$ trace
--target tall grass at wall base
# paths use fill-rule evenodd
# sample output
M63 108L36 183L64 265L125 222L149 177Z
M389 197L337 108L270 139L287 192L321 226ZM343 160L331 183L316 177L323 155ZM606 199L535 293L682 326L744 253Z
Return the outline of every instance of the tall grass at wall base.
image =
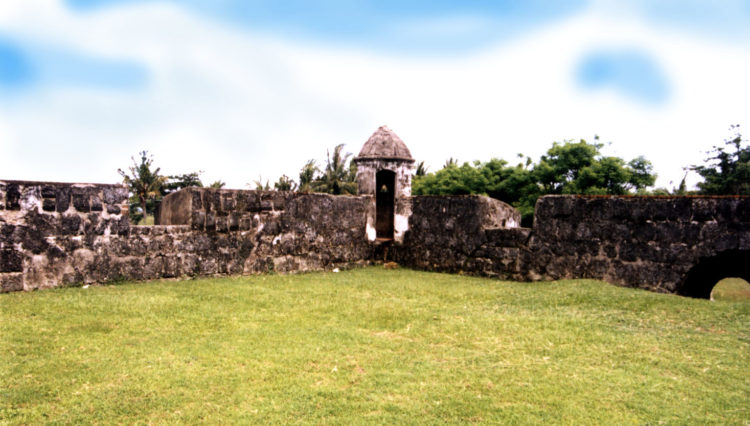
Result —
M170 281L0 294L0 424L66 423L499 423L746 423L750 416L750 303L712 302L617 287L598 281L580 280L540 283L515 283L461 276L371 267L347 272Z

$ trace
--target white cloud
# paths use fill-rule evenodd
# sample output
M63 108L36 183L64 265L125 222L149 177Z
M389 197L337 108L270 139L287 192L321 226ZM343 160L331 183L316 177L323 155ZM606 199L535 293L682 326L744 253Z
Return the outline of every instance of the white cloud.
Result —
M127 166L140 149L149 149L166 174L205 170L204 182L222 179L231 187L241 187L261 176L273 180L283 173L295 177L307 158L323 158L326 149L343 142L354 154L377 127L386 123L402 137L418 160L426 160L435 171L449 156L467 160L501 157L513 161L518 151L537 157L558 139L600 136L614 142L606 151L629 159L642 154L653 161L662 186L682 178L682 167L702 160L704 151L725 138L728 125L750 117L746 76L750 74L750 52L653 27L629 17L623 18L594 9L500 45L470 55L436 58L396 57L272 39L218 24L168 4L136 4L85 14L71 13L53 0L29 0L0 5L0 28L14 35L92 54L140 62L151 72L147 89L133 92L107 92L59 87L31 93L21 101L0 101L1 178L117 182L116 168ZM662 107L644 106L606 92L580 92L573 77L578 60L592 48L635 47L652 55L671 79L673 97Z

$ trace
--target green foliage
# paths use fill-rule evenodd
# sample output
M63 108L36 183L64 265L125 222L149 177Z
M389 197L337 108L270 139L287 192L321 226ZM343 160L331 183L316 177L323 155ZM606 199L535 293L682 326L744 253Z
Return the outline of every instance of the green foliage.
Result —
M582 139L578 142L566 141L562 143L555 142L534 168L534 173L538 180L544 194L587 194L620 195L627 194L653 185L656 178L651 163L642 156L632 160L627 163L622 159L617 157L602 157L600 151L604 144L598 143L591 144Z
M687 173L686 173L681 180L678 186L674 187L670 190L666 188L662 187L656 188L652 190L643 189L639 189L637 192L638 195L645 195L668 196L684 196L693 193L689 191L688 192L686 183Z
M300 172L299 177L299 192L312 192L312 185L315 179L319 172L319 168L318 168L314 159L310 159L303 167Z
M295 191L297 188L297 183L292 179L285 175L282 175L276 183L274 183L274 189L278 191Z
M511 167L505 160L492 159L488 162L465 163L459 167L455 159L449 158L442 170L415 177L412 186L414 195L439 195L482 194L507 202L520 210L524 226L530 226L537 197L546 194L597 194L620 195L642 190L654 184L656 178L651 163L642 156L627 162L619 157L603 157L599 151L604 145L600 143L589 144L585 140L575 141L555 142L536 165L531 159L519 154L525 161Z
M421 177L426 175L427 173L428 167L426 167L424 161L420 161L417 165L415 172L415 176L417 177Z
M316 165L315 160L310 160L301 168L299 191L304 192L319 192L337 195L346 194L357 194L356 174L357 172L356 164L352 161L348 161L352 154L350 153L343 153L344 144L340 144L334 147L333 153L327 150L326 163L325 168L321 171Z
M226 184L226 183L220 180L219 180L212 182L209 186L209 188L218 189L224 188Z
M732 125L729 130L734 133L730 139L725 140L725 146L714 146L712 150L707 153L709 157L705 160L706 165L694 165L689 168L698 173L705 181L698 183L699 193L710 195L750 195L750 148L747 144L747 140L743 140L739 125Z
M270 183L267 179L264 184L262 177L259 174L259 178L253 182L255 190L262 191L270 191L271 189ZM249 183L248 186L252 186Z
M180 175L170 175L167 182L161 187L161 195L164 196L170 193L175 192L188 187L203 187L203 183L200 179L200 175L203 171L198 171Z
M444 168L435 173L431 173L420 177L415 177L412 186L412 192L416 195L455 195L478 194L486 194L487 181L480 169L481 165L476 163L474 164L465 163L460 167L450 161Z
M505 160L493 159L486 163L474 162L473 164L465 163L459 167L449 160L446 167L434 173L430 173L424 176L413 178L412 190L415 195L453 195L476 194L486 195L506 202L519 209L527 224L533 216L534 205L540 193L538 186L531 171L521 165L510 167Z
M140 164L132 157L133 165L128 168L128 172L118 169L118 173L123 177L123 181L130 193L129 206L129 215L132 222L138 224L152 224L157 205L163 197L170 193L189 187L203 187L200 177L201 171L193 172L185 174L164 176L160 175L160 168L153 169L153 156L149 155L147 150L140 151Z
M750 418L748 360L750 349L750 303L698 300L609 285L601 281L575 280L540 283L519 283L464 276L372 267L337 273L285 274L138 283L0 294L0 424L455 424L744 424Z
M148 151L144 150L139 153L141 159L140 164L132 157L133 165L128 168L128 172L118 168L118 173L122 176L123 180L131 195L130 200L130 216L134 223L139 222L147 213L153 213L153 203L161 197L161 192L162 186L166 183L168 178L159 174L160 168L152 170L153 164L153 157L148 155Z

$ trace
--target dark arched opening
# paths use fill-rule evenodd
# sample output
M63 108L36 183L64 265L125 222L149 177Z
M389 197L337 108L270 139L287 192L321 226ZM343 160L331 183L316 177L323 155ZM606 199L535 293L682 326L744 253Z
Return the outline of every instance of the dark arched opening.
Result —
M750 281L750 250L729 250L717 254L714 256L700 259L696 265L692 267L679 287L677 293L684 296L699 298L709 299L713 288L718 282L725 278L735 277Z
M395 184L395 172L388 170L382 170L376 173L376 237L384 239L392 239L394 234L394 218Z

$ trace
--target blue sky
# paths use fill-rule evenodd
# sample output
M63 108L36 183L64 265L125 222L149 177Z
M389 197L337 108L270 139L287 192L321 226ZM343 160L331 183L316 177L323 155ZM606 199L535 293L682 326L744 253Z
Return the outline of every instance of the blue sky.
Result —
M680 180L685 166L702 161L705 151L728 135L728 126L747 121L750 66L750 0L702 1L695 0L465 1L420 1L62 0L6 0L0 4L0 178L117 182L116 168L125 166L138 151L148 148L167 174L204 170L204 181L221 180L236 188L259 178L274 180L283 173L295 177L307 158L323 158L325 149L344 142L353 154L379 125L388 124L406 141L415 157L437 169L449 156L468 161L496 157L512 160L519 151L536 158L556 140L600 137L610 142L605 153L630 158L643 154L654 163L662 187Z

